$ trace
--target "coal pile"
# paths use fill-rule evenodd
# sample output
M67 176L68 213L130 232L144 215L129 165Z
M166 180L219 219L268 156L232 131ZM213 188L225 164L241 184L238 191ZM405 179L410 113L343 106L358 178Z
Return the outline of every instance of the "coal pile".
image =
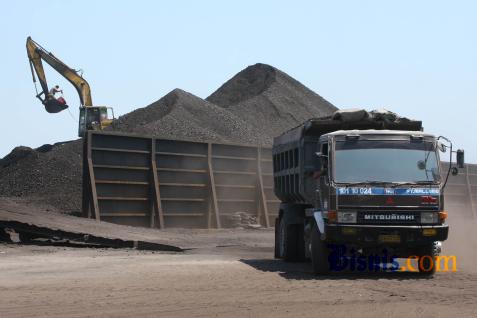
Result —
M11 165L14 164L24 158L30 157L31 156L35 156L37 152L33 149L29 147L22 146L18 146L13 149L8 155L1 159L0 160L0 168L6 168Z
M16 148L8 155L3 159L4 163L0 169L0 195L20 197L26 198L30 201L55 207L59 210L69 213L77 213L81 210L82 190L82 184L81 180L82 174L82 142L79 140L71 142L57 144L55 145L46 145L36 149L22 147L22 149Z
M119 118L119 126L121 131L127 132L131 132L155 136L168 139L174 139L198 141L205 141L228 142L246 144L264 144L266 139L253 127L237 116L231 113L225 109L202 99L192 94L179 89L175 89L159 100L152 104L144 108L138 109Z
M286 74L271 66L262 64L257 64L248 67L229 80L205 100L183 90L175 89L157 101L146 107L135 110L119 118L119 130L162 138L198 141L208 141L271 146L273 137L291 128L312 117L330 115L336 108L320 96ZM81 211L82 189L82 140L76 140L71 142L46 145L36 149L25 147L18 147L0 161L0 196L12 196L25 198L35 203L51 206L64 213L77 214Z
M263 64L256 64L246 68L224 84L215 92L209 96L206 100L226 109L257 129L264 135L268 137L268 143L271 144L273 138L311 118L331 115L337 108L323 98L283 72L271 66Z

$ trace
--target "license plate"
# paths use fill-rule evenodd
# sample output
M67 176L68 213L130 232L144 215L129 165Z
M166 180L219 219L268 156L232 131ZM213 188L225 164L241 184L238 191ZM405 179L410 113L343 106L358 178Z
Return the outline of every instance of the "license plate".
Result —
M394 234L382 234L384 235L379 235L378 239L380 242L387 243L400 243L400 235Z

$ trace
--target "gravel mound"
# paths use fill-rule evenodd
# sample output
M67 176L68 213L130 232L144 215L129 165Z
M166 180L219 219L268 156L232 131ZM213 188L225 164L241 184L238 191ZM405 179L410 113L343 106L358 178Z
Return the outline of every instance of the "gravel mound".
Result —
M201 141L227 142L245 144L271 145L273 137L299 124L308 118L331 114L336 108L321 97L276 68L262 64L256 64L247 68L236 75L205 100L179 89L175 89L157 101L146 107L138 109L119 118L119 130L162 138ZM45 145L36 149L18 146L8 155L0 161L0 196L19 197L37 204L45 204L66 213L75 214L81 210L82 190L82 139L53 145Z
M268 137L268 143L271 144L274 137L294 127L311 118L331 115L337 108L323 98L283 72L269 65L259 63L248 67L240 72L224 84L215 92L209 96L206 100L226 109L256 128L264 135Z

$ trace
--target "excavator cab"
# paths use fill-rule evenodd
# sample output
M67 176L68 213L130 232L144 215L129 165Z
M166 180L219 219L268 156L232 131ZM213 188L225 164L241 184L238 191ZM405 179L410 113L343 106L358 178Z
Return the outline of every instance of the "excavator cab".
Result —
M102 106L92 106L84 107L83 105L80 109L79 119L78 134L79 137L83 137L88 130L102 130L107 127L112 125L114 120L114 112L112 107Z

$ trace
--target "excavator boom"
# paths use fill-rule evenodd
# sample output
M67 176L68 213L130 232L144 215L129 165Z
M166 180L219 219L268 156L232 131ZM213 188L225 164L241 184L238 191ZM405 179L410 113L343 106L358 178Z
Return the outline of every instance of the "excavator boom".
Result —
M42 62L43 60L72 84L77 91L80 99L81 106L93 106L90 87L87 81L83 78L74 70L68 66L33 40L28 36L26 44L27 52L32 72L33 80L35 83L35 72L42 89L41 93L36 96L44 103L47 102L49 90ZM41 95L45 95L42 100Z

